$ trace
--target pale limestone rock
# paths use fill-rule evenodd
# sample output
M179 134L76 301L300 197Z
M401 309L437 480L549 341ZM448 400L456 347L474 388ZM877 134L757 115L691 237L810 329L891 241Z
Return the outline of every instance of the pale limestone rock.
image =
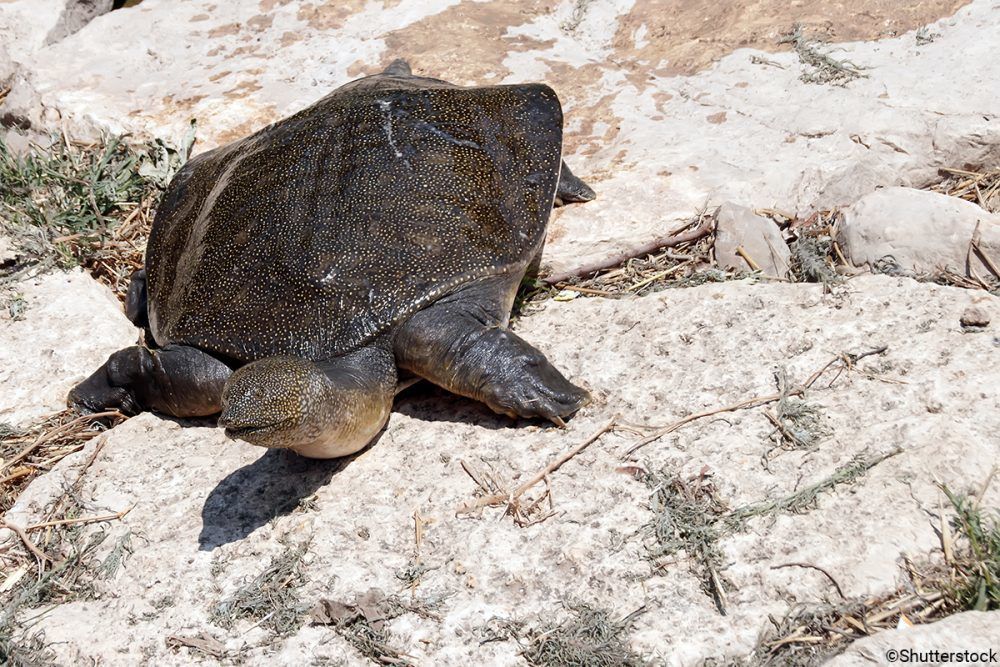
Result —
M9 83L13 77L15 72L16 66L10 57L5 44L0 41L0 91L6 91L9 87Z
M0 421L16 425L24 425L44 414L64 409L67 390L99 367L113 351L135 343L138 332L125 317L119 303L110 291L79 270L66 273L56 272L18 283L11 288L10 295L23 299L22 317L14 321L5 308L0 314Z
M1000 216L992 214L971 202L939 193L900 187L889 187L870 193L842 211L842 219L837 226L838 243L846 258L853 266L887 270L898 270L910 274L933 276L948 271L962 275L988 276L991 272L977 253L972 253L970 262L970 244L978 227L979 245L995 265L1000 261Z
M755 262L765 276L785 278L789 275L790 252L778 228L773 221L758 215L748 208L728 202L721 205L716 216L716 236L713 248L716 260L722 268L739 271L749 271L753 268L736 250L740 247Z
M38 621L61 664L188 664L194 655L165 648L165 635L209 633L251 665L300 664L326 659L359 662L362 657L328 627L307 627L283 641L246 621L227 631L210 623L211 608L293 542L310 538L301 597L306 606L322 597L350 603L373 587L414 600L442 599L433 619L407 614L389 622L393 644L421 664L522 664L515 642L481 643L477 630L493 616L539 622L560 616L563 600L583 600L610 609L618 618L646 604L631 637L632 648L666 665L692 665L704 657L749 654L770 613L780 617L796 602L817 602L834 594L827 579L813 570L771 566L791 562L810 562L831 572L849 596L884 594L902 581L901 556L922 557L939 547L932 514L943 502L936 481L959 491L979 488L995 459L995 434L1000 431L1000 367L982 362L996 351L989 337L963 335L957 318L983 294L887 276L859 276L840 294L826 294L820 285L737 282L666 291L634 300L581 299L550 303L518 321L518 332L538 345L567 376L590 387L596 400L561 429L496 417L479 405L419 385L400 396L386 431L375 445L349 461L309 461L228 441L217 428L143 414L99 437L29 487L6 518L22 526L38 520L44 507L82 474L80 497L95 515L135 506L122 521L108 524L107 550L130 529L134 551L97 600L72 602L51 609ZM474 497L476 486L460 466L463 459L516 485L592 433L617 412L625 421L664 424L696 412L775 392L774 372L781 368L800 381L841 352L858 352L888 344L886 356L866 358L827 389L824 381L809 395L835 432L813 451L786 452L761 466L772 427L758 408L697 421L640 451L631 465L663 467L682 476L709 472L730 507L785 495L826 477L857 454L902 449L855 484L821 495L814 511L751 521L748 531L724 539L725 574L734 584L727 617L720 616L681 556L655 575L644 558L642 526L650 519L648 488L620 470L622 452L638 438L627 430L607 435L549 476L556 516L530 528L518 528L496 508L477 518L456 518L455 508ZM396 577L415 559L414 511L422 517L421 563L429 568L412 591ZM91 340L89 319L64 334ZM128 627L128 632L93 635L92 627ZM996 506L1000 493L994 484L983 503Z
M56 42L78 31L95 18L110 11L114 0L4 0L0 5L0 40L14 60L30 67L33 54L45 46Z
M45 40L48 45L59 41L67 36L76 32L98 17L111 11L113 4L113 0L66 0L63 9L56 23L47 35Z
M874 635L854 642L844 653L826 663L828 667L871 667L877 665L894 665L905 664L923 666L946 664L996 664L1000 659L1000 611L987 612L967 612L948 617L934 623L879 632ZM935 651L939 653L951 653L976 652L976 660L933 655Z
M57 109L71 134L109 130L181 140L193 116L200 122L197 152L243 136L300 109L358 75L375 72L396 57L409 57L417 72L467 85L543 79L555 87L565 104L567 158L576 173L596 187L597 201L556 211L544 262L553 269L567 269L672 231L705 206L731 199L753 207L776 206L796 214L846 205L881 185L920 186L937 179L940 166L992 163L1000 144L1000 117L995 86L982 84L1000 80L1000 33L995 28L995 0L975 0L927 29L937 36L931 44L918 45L912 25L855 19L864 10L825 3L756 3L746 23L727 14L709 22L702 4L666 11L657 3L609 0L541 5L530 0L403 0L388 10L379 1L251 2L145 0L138 6L107 14L61 42L42 48L6 102L6 109L44 127L43 109ZM847 39L864 38L856 26L871 25L878 36L900 32L898 37L830 45L834 57L866 66L865 76L841 88L800 82L803 67L795 54L731 50L744 42L770 48L797 19L838 22ZM950 14L961 2L909 3L906 15L932 20ZM743 4L717 3L728 12L743 12ZM688 41L674 39L674 31L687 31ZM695 74L690 73L714 59L719 62ZM704 29L724 31L704 38Z
M18 253L10 238L0 234L0 267L4 267L16 262L18 257Z

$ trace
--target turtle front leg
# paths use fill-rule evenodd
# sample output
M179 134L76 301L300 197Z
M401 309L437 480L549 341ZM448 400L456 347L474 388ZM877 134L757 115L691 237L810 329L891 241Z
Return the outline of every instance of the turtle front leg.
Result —
M222 397L223 408L219 420L229 437L263 447L289 449L309 458L335 458L355 453L371 442L383 428L389 416L396 387L396 363L388 350L373 346L360 349L338 358L317 363L298 357L270 357L252 363L237 370L226 385Z
M394 344L398 365L454 393L481 401L498 413L514 417L542 417L562 426L562 418L571 415L590 401L590 393L567 380L540 351L473 308L467 308L458 303L439 303L416 314L401 327Z
M152 350L144 347L134 346L113 353L102 367L70 391L67 401L69 406L83 412L96 412L113 409L132 415L147 409L179 417L207 416L220 412L222 388L232 372L229 366L205 352L193 347L181 345L170 345L163 348Z
M563 206L570 203L579 203L591 201L596 198L596 194L593 189L578 177L574 175L564 160L561 164L560 176L555 197L555 206Z

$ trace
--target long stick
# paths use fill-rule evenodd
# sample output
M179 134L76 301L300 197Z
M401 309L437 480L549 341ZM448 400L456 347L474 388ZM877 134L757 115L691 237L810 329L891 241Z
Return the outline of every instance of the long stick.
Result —
M883 346L857 355L844 355L836 357L812 374L802 385L789 389L785 393L780 392L768 395L753 397L734 404L689 415L662 428L657 430L634 444L621 456L625 458L646 445L651 443L691 422L710 416L721 413L756 407L780 400L783 397L802 395L808 389L834 364L839 360L848 370L857 361L865 357L882 353L888 350L887 346Z
M116 513L106 515L91 517L82 517L70 519L54 520L28 526L24 528L24 532L29 532L47 527L84 524L102 522L115 520L119 520L129 513L134 507L134 505L126 509Z
M596 261L562 272L539 278L548 285L554 285L572 278L589 276L587 275L615 267L631 259L654 253L662 249L672 247L699 239L709 234L714 227L715 222L714 217L709 216L696 228L688 232L664 237L658 237L646 243L620 252Z
M640 440L629 448L622 457L630 455L642 447L672 432L693 421L721 413L756 407L779 400L783 396L799 396L805 391L804 387L798 387L790 390L784 394L780 393L755 397L730 405L702 412L691 414L660 429Z

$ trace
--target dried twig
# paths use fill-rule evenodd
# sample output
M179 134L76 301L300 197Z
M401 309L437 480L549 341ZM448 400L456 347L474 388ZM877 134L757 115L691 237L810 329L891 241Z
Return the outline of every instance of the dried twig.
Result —
M76 426L84 422L106 417L114 417L125 418L125 415L116 410L109 411L83 415L42 434L30 445L8 460L3 462L0 466L0 471L6 470L14 464L22 460L47 442L53 440L71 430Z
M14 532L21 540L27 549L39 559L42 563L46 562L55 562L53 558L49 556L39 549L28 537L24 529L19 526L3 521L0 525Z
M735 251L747 264L751 270L755 271L759 271L762 269L759 265L749 254L742 246L737 246Z
M56 526L79 525L103 522L123 519L135 506L134 504L126 509L116 513L93 517L84 517L49 521L24 527L25 533L44 528Z
M797 396L802 395L807 390L828 370L839 361L842 365L841 370L846 369L850 370L858 360L871 355L884 353L888 349L886 345L879 348L855 355L851 354L838 355L810 376L802 385L772 394L750 398L737 403L689 415L655 431L640 440L628 448L621 457L626 458L639 449L692 422L707 417L722 413L757 407L780 400L784 397Z
M584 441L550 462L546 467L516 489L513 493L499 492L464 503L456 512L460 514L467 514L488 506L494 506L506 503L511 505L535 485L546 480L547 476L559 469L562 465L582 451L606 433L614 429L618 417L616 415L598 430ZM483 488L487 487L469 470L471 469L462 461L463 469Z
M837 581L828 571L821 567L810 563L794 562L787 563L771 566L771 569L777 569L791 567L810 568L818 571L824 575L834 586L838 594L843 599L847 599L841 587Z

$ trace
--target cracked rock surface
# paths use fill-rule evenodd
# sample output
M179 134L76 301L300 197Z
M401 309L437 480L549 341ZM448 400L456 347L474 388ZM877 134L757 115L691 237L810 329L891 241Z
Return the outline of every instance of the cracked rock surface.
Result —
M39 621L61 662L186 664L190 649L166 649L164 635L208 633L250 664L360 658L340 635L325 627L306 627L281 640L248 620L226 630L211 619L213 606L296 544L308 541L299 601L307 607L323 598L351 604L371 588L435 606L434 618L408 613L388 622L391 641L423 664L519 664L518 646L510 640L480 644L482 627L493 617L538 623L561 615L563 601L587 601L622 616L647 604L630 637L633 649L667 665L690 665L705 657L749 654L770 613L780 617L794 604L821 601L833 593L828 580L816 571L772 566L803 561L827 569L850 598L894 591L902 579L901 558L932 558L939 543L932 514L942 501L935 480L962 491L980 486L995 458L1000 418L1000 365L981 362L997 355L997 341L987 333L963 333L958 318L973 302L995 313L999 303L972 292L883 276L860 276L832 296L819 285L730 283L667 291L627 301L598 299L552 302L520 322L517 333L538 344L568 376L589 386L597 399L563 430L498 418L476 404L419 386L400 396L383 437L357 457L341 462L312 462L230 441L216 428L143 414L101 436L26 490L6 520L28 526L63 488L80 478L80 496L90 516L133 508L122 520L108 525L103 550L131 531L134 549L114 578L99 584L98 598L59 605ZM463 461L513 487L583 440L617 412L625 422L663 424L693 413L774 392L777 370L799 382L841 352L860 352L884 345L889 349L810 394L831 434L809 450L769 452L773 428L758 409L698 421L624 459L620 456L639 437L623 430L605 436L549 477L555 515L542 523L521 529L498 508L459 518L455 509L475 497L476 485L461 467ZM858 480L822 494L808 512L760 517L721 540L721 573L730 584L727 616L720 615L685 556L674 557L660 570L647 561L650 490L621 466L636 466L688 476L709 473L729 508L786 495L829 476L853 458L898 451ZM92 625L123 628L95 641ZM423 524L419 553L414 540L414 513ZM404 573L416 566L425 570L412 585ZM985 500L995 506L1000 494L995 485Z

